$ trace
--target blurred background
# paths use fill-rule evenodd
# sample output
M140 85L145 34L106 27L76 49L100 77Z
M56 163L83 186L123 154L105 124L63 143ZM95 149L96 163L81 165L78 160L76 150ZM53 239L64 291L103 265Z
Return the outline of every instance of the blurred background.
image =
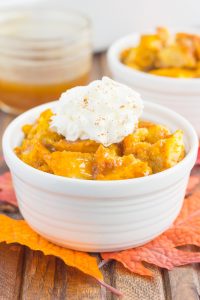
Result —
M147 29L160 25L180 27L184 26L200 26L200 0L133 0L103 0L99 1L89 0L59 0L55 1L49 0L0 0L0 8L11 7L19 7L23 5L29 6L34 5L46 5L47 8L51 6L63 7L76 10L82 12L90 18L92 22L93 32L93 43L95 52L104 50L115 40L123 35L137 31L141 32Z
M198 28L200 24L200 0L194 0L104 0L98 1L88 0L0 0L0 107L3 111L14 114L18 114L32 107L42 103L57 99L63 91L74 86L85 84L94 77L89 76L93 71L95 64L93 58L95 53L105 52L110 45L117 39L127 34L135 32L144 32L148 29L154 28L158 25L183 28L188 27Z

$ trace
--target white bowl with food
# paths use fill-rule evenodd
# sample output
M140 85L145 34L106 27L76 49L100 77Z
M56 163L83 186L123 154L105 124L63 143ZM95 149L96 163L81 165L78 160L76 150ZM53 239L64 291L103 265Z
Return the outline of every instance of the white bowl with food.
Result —
M97 177L98 168L91 168L92 176L85 179L64 177L63 173L49 173L38 157L38 166L31 166L16 155L14 148L29 145L30 135L24 136L22 129L23 125L34 123L40 114L47 109L54 111L59 107L59 100L32 109L24 113L11 122L4 134L3 141L3 150L6 162L11 172L14 186L20 210L24 218L35 231L54 243L74 249L93 252L115 251L138 246L148 242L159 235L171 225L179 213L181 209L190 172L196 160L198 145L198 139L195 131L188 121L178 114L162 106L149 102L144 102L144 111L141 118L150 122L166 125L172 132L180 128L184 134L185 156L171 167L155 174L147 173L150 168L145 161L140 166L146 167L143 177L135 178L125 177L115 180L117 172L111 172L111 180L104 174ZM41 143L45 142L47 154L43 157L49 162L49 156L55 155L55 148L63 143L69 147L75 144L77 146L76 142L67 142L64 138L53 146L44 135ZM120 162L124 158L134 159L132 154L128 156L122 154L112 159ZM59 159L53 164L53 168L57 168L61 161ZM30 132L30 127L25 126L23 132ZM27 157L28 147L22 154ZM34 124L32 133L38 132ZM67 155L68 151L64 150L60 155ZM123 168L119 165L117 170L121 172ZM97 152L90 154L95 159ZM90 176L82 172L80 176ZM166 141L162 140L159 145L163 145ZM84 98L83 103L91 100ZM74 110L69 107L71 115ZM72 163L68 161L66 168ZM81 168L85 168L85 164L81 164ZM174 160L177 153L174 148L175 153ZM110 169L109 163L106 168ZM39 122L43 121L42 116ZM143 130L148 133L148 129ZM80 139L78 142L80 147Z
M125 36L113 43L109 49L107 56L108 64L114 79L130 86L140 93L143 99L164 105L181 114L191 122L195 128L200 137L200 124L199 120L200 104L200 78L175 78L155 75L138 70L126 65L120 61L120 54L126 49L138 46L142 33L133 33L133 34ZM199 34L199 29L186 29L176 30L172 30L172 33L180 32ZM156 31L147 31L147 34L151 34Z

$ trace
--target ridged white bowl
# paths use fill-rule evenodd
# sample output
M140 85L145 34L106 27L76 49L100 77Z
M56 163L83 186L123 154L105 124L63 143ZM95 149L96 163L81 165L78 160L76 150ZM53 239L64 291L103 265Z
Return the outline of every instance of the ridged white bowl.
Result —
M23 137L21 127L25 124L33 122L41 111L56 104L52 102L35 108L19 116L9 125L4 134L3 141L3 150L6 161L10 169L21 213L32 228L46 238L55 243L75 249L94 252L99 251L114 251L137 246L145 243L157 236L169 227L177 216L181 208L189 176L197 155L198 139L193 127L183 117L168 109L152 103L146 102L143 118L169 126L173 130L179 128L184 131L187 154L185 158L174 167L163 172L147 177L135 179L112 181L92 181L66 178L42 172L29 166L18 159L13 151L14 147L20 144Z
M110 48L107 55L108 64L114 79L118 81L126 84L132 87L140 93L143 99L164 105L181 114L190 121L195 128L200 138L200 116L199 118L200 110L200 79L173 78L158 76L135 70L127 66L120 62L119 57L122 50L138 44L140 37L140 33L134 33L136 34L129 35L122 38L113 43ZM182 30L182 32L189 32L200 33L200 30Z

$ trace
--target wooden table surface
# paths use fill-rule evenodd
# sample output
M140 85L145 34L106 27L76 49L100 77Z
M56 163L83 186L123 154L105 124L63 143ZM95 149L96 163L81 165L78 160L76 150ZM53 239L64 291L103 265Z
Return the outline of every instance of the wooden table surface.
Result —
M54 300L58 299L79 300L85 300L90 299L95 300L102 299L103 291L95 280L75 269L67 266L59 259L49 256L45 256L40 252L36 252L32 251L26 247L14 244L8 245L2 243L0 246L0 300L13 300L17 299L32 300ZM172 271L162 270L156 267L151 267L155 275L154 279L150 280L131 273L123 267L120 263L111 262L102 268L105 280L109 284L124 292L124 300L131 300L195 300L199 299L200 291L200 269L198 264L176 268ZM109 75L104 54L97 54L94 59L92 74L91 79L101 78L102 75ZM16 218L20 218L20 212L15 208L6 204L0 204L0 213L5 213ZM13 118L13 116L0 112L0 135L3 134L5 128ZM104 299L116 299L118 298L107 291ZM1 161L0 172L2 173L6 170L6 166Z

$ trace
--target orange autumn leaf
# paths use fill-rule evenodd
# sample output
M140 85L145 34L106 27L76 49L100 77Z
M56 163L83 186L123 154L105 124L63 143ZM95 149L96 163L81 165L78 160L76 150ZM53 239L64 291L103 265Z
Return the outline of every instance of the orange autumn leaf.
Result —
M0 201L4 201L16 206L17 206L17 202L15 194L12 183L12 180L10 172L5 172L4 174L0 175Z
M25 221L21 220L15 220L8 217L4 215L0 215L0 242L13 243L18 243L26 246L33 250L41 251L46 255L53 255L61 259L68 265L76 268L87 274L92 276L101 282L102 279L102 275L99 269L97 263L96 258L86 253L72 250L61 247L53 244L42 237L32 230Z
M185 199L183 207L180 214L172 226L164 233L157 238L143 246L119 252L107 253L100 254L104 260L114 259L120 262L132 272L142 275L152 276L152 272L142 264L145 262L170 270L177 266L179 266L187 264L200 262L200 253L198 252L185 251L175 248L179 246L190 245L195 245L200 247L200 192L197 192Z

